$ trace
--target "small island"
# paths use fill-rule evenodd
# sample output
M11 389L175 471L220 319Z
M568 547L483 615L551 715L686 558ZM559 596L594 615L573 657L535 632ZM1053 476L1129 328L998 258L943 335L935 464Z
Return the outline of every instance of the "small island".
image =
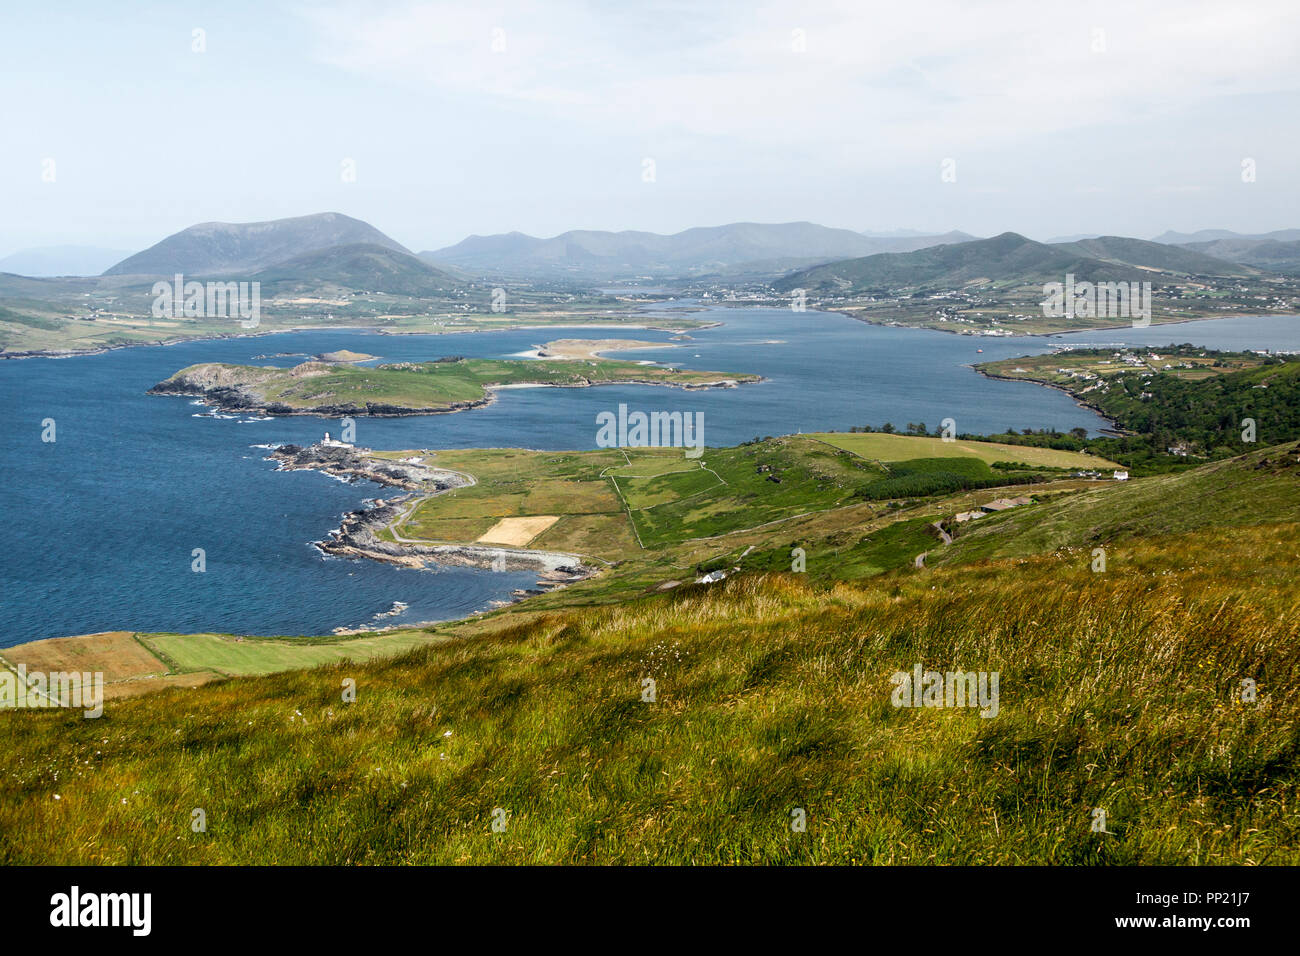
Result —
M149 394L196 397L227 412L252 412L267 415L368 416L387 417L447 413L485 405L492 401L493 389L517 387L587 387L605 384L644 384L688 388L732 387L761 380L757 375L681 369L598 357L595 348L580 348L587 343L568 340L562 350L543 345L542 354L558 352L565 355L584 354L589 358L549 358L537 360L511 360L447 357L429 362L401 362L370 367L310 360L290 368L207 363L185 367L149 390ZM606 348L606 342L590 344Z
M374 360L376 356L351 351L346 349L315 355L311 360L331 364L339 364L360 363Z

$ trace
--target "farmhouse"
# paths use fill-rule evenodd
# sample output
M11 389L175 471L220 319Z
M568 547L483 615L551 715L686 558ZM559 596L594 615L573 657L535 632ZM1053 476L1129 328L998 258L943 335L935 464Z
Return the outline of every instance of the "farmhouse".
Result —
M1013 499L1002 498L996 499L981 506L984 512L989 513L1001 512L1016 507L1031 503L1031 499L1023 495Z

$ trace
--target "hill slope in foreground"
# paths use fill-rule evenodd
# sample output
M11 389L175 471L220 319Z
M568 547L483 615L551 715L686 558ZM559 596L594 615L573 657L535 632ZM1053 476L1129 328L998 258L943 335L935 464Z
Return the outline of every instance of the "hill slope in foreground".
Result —
M0 722L7 771L0 780L0 861L8 863L554 863L558 862L1037 863L1300 863L1297 751L1300 746L1300 606L1292 590L1300 564L1295 511L1293 444L1211 468L1236 468L1241 502L1257 476L1269 476L1253 525L1214 528L1217 500L1202 501L1179 474L1161 492L1205 520L1183 519L1183 534L1111 538L1109 570L1100 574L1075 550L817 586L797 574L750 574L606 607L504 615L461 626L477 638L415 648L402 657L365 664L346 663L116 701L94 721L68 710L8 714ZM917 667L999 673L1000 699L995 717L970 708L895 708L891 675ZM206 812L207 832L190 829L195 808ZM356 702L343 703L341 687L355 679ZM1105 833L1093 831L1098 808L1106 813ZM807 830L791 829L801 810ZM1243 681L1258 691L1243 701Z

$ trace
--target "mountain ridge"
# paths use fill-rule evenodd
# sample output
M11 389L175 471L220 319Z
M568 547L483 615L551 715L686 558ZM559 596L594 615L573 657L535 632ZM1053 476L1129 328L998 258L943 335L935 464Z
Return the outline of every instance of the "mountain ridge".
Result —
M1040 243L1012 231L994 237L960 244L937 246L906 253L887 253L830 263L794 272L773 283L780 292L798 288L820 292L846 292L915 286L956 287L977 280L1031 282L1060 280L1067 273L1088 281L1136 281L1152 279L1153 271L1170 272L1227 275L1249 274L1254 271L1235 263L1214 259L1192 250L1123 237L1107 237L1056 244Z
M866 255L879 251L912 249L972 239L968 234L956 232L932 236L877 237L803 221L783 223L736 222L719 226L695 227L668 235L641 231L572 230L545 239L518 232L482 236L473 235L452 246L419 253L427 263L452 265L465 269L500 272L623 275L701 274L758 271L777 273L814 262Z
M366 222L334 211L303 216L249 223L208 222L195 224L165 238L154 245L119 262L105 271L102 275L168 275L181 272L188 275L239 274L250 273L319 249L361 243L376 244L411 256L411 251Z
M306 252L252 273L250 278L261 283L265 294L316 291L326 284L357 290L416 296L435 295L462 285L458 279L411 254L376 243L363 242L326 247Z

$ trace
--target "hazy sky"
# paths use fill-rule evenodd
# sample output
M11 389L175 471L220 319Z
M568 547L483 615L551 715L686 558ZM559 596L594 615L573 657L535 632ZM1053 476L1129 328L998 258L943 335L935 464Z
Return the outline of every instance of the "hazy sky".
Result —
M1298 0L1067 2L1048 0L751 3L671 2L221 2L4 4L0 16L3 120L0 124L0 254L39 244L89 244L136 250L197 221L257 221L333 209L364 219L418 252L469 236L513 230L548 236L573 228L666 231L736 221L808 220L859 230L1018 231L1040 239L1089 231L1152 237L1163 230L1219 227L1254 232L1300 226L1300 8ZM1243 182L1242 161L1254 160L1255 182ZM955 160L955 182L942 181L945 159ZM344 160L354 162L355 182L344 181Z

